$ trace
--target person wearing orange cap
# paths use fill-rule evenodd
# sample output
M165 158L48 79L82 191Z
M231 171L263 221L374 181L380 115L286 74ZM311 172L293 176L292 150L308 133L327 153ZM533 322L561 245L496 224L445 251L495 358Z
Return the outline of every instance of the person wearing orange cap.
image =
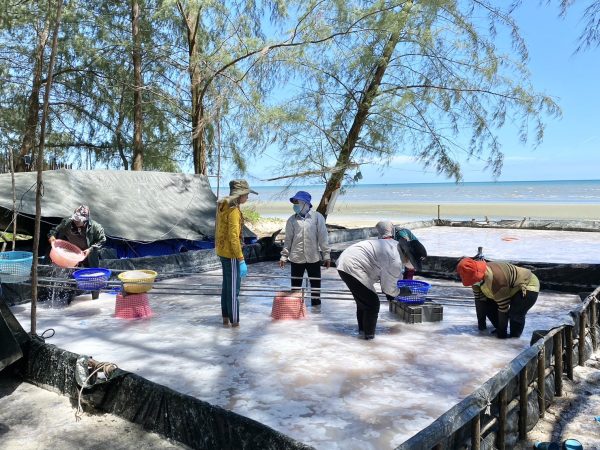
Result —
M474 294L478 320L478 326L480 330L486 329L486 317L495 326L498 338L518 337L522 334L525 324L525 317L530 308L536 303L540 288L539 279L528 269L502 262L489 262L464 257L458 264L456 269L464 286L471 286ZM507 336L507 328L510 323L510 332Z

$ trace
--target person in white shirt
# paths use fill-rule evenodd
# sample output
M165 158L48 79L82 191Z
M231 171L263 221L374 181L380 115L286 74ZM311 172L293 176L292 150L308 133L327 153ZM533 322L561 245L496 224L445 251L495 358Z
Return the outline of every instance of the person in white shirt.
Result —
M353 244L342 252L336 264L340 278L344 281L354 297L357 307L357 314L358 327L360 336L368 340L374 338L380 305L380 301L374 284L379 282L382 290L387 296L396 297L399 293L397 283L402 277L404 267L401 258L398 242L393 239L394 229L391 221L384 220L376 224L379 240L370 239Z
M285 229L285 236L284 245L279 264L282 269L289 260L291 268L291 283L292 289L301 287L305 271L310 279L311 293L311 306L317 306L321 304L320 294L321 282L321 260L323 260L326 268L330 268L330 247L328 243L328 235L324 217L318 212L312 211L311 196L308 192L299 191L289 200L293 205L294 214L288 218Z

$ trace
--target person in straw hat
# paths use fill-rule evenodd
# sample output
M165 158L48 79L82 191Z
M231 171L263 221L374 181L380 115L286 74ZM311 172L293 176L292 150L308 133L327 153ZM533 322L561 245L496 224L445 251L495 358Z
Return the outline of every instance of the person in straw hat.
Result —
M502 262L488 262L471 258L463 258L457 265L457 272L464 286L471 286L474 294L479 330L486 330L486 317L496 328L497 338L520 337L524 329L526 312L537 302L540 285L538 278L528 269ZM507 335L507 329L510 322L510 331Z
M246 276L248 271L242 250L243 244L243 237L244 217L239 206L247 201L250 193L259 194L251 189L247 181L242 179L236 179L229 182L230 192L229 196L218 201L215 236L215 250L221 261L223 277L222 281L221 304L223 322L225 326L239 327L239 294L241 279Z

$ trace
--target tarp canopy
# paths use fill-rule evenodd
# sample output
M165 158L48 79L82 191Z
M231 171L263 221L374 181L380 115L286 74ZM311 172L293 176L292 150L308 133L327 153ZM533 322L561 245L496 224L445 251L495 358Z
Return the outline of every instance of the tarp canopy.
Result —
M83 203L90 207L91 217L103 226L107 235L128 240L149 241L172 239L202 240L214 238L216 197L211 188L207 177L202 175L141 171L95 170L91 171L62 169L43 172L42 218L55 224L58 219L71 216L75 208ZM35 216L35 186L37 173L33 172L15 173L17 209L20 214ZM11 174L0 174L0 209L13 210ZM2 222L11 221L4 216Z

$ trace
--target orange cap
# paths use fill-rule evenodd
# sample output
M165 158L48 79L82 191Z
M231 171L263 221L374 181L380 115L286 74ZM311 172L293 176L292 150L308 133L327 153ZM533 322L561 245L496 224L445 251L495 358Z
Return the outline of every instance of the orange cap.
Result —
M456 269L458 274L459 275L464 286L470 286L483 280L487 266L486 262L479 260L475 260L471 258L463 258L458 264Z

